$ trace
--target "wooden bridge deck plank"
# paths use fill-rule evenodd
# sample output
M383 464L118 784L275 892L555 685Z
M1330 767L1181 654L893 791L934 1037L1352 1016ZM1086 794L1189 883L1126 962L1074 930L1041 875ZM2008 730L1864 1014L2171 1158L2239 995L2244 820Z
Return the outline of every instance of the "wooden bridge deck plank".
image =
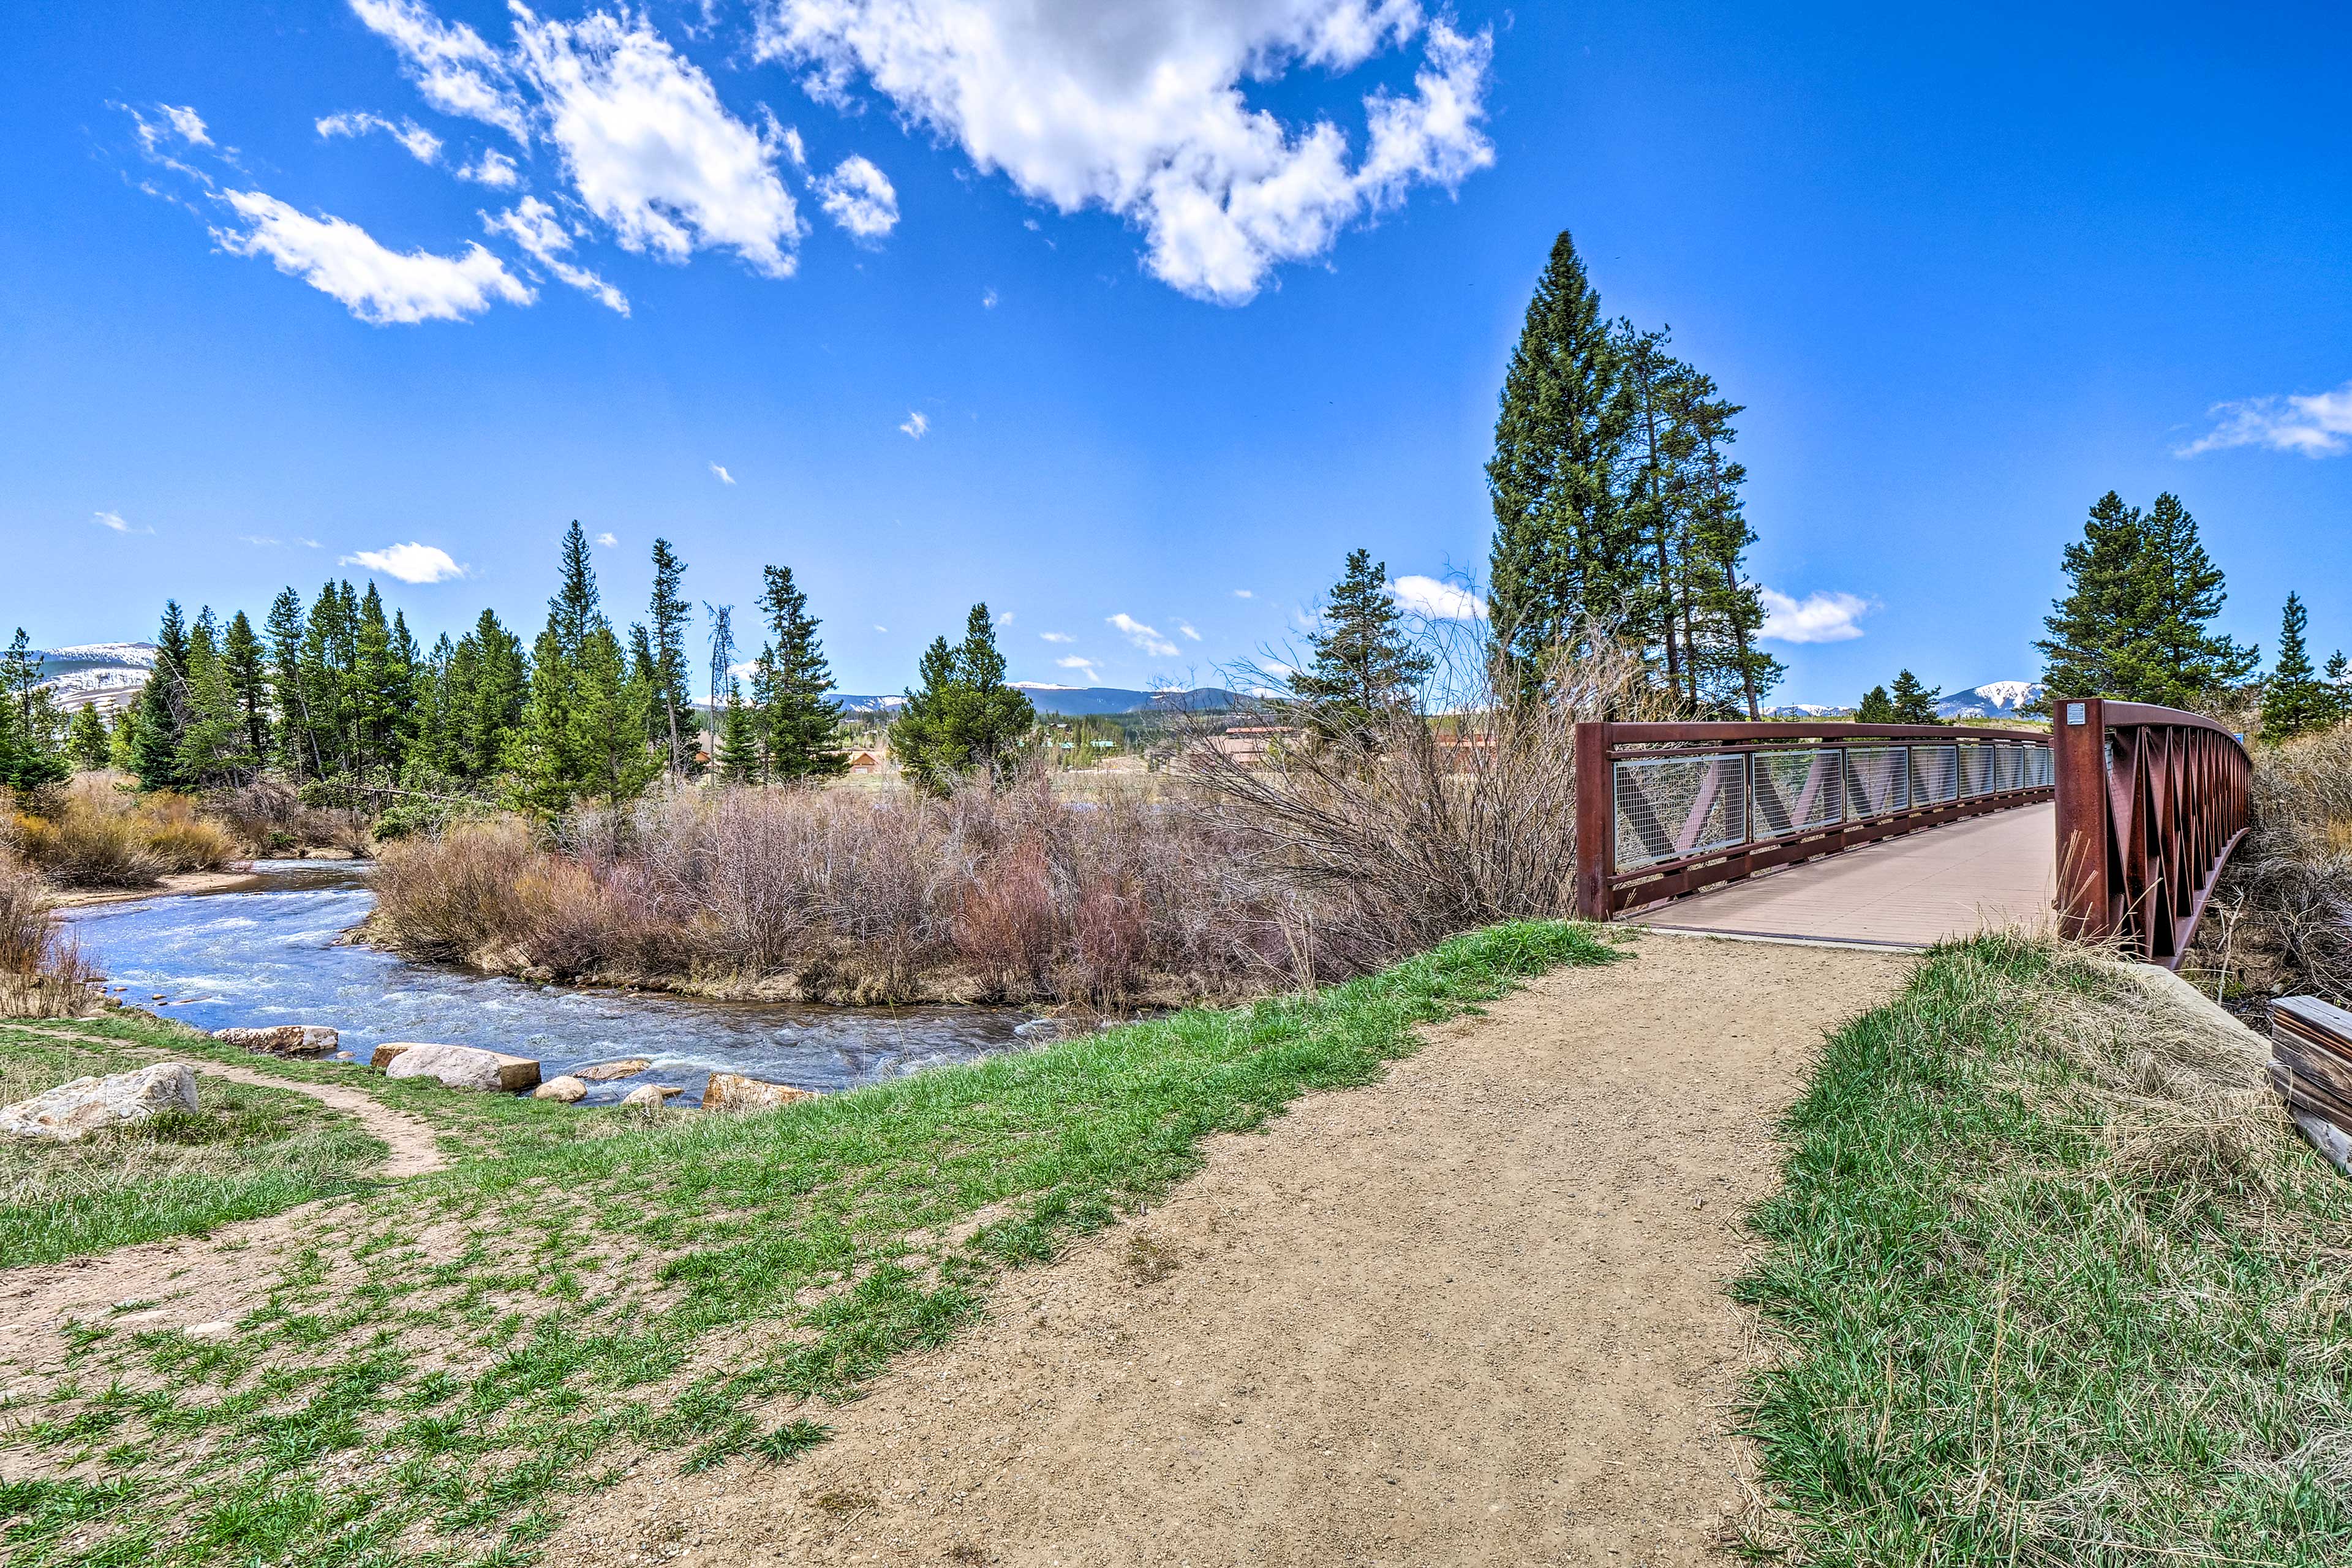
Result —
M1677 930L1923 946L1943 939L2001 926L2042 929L2051 924L2055 889L2054 806L2045 804L1979 817L1832 856L1625 917L1630 922Z

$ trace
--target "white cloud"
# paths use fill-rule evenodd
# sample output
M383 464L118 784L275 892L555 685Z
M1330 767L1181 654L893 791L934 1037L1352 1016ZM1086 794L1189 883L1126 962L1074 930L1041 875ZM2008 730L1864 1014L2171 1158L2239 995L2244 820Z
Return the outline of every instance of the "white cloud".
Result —
M1202 640L1202 635L1187 622L1180 620L1174 623L1178 632L1190 640L1198 641Z
M1093 660L1081 656L1067 656L1056 660L1057 668L1081 671L1091 680L1099 680Z
M568 262L561 253L570 250L573 238L559 220L553 207L533 196L526 195L512 208L494 217L486 212L480 215L487 230L511 238L562 282L589 294L625 317L630 314L629 303L620 290L593 272Z
M1050 643L1065 644L1073 643L1076 639L1072 635L1057 632L1045 632L1039 634L1041 638Z
M783 130L781 138L781 144L786 155L796 168L806 168L807 155L804 140L796 127L788 127Z
M874 632L887 634L888 629L886 626L879 624L875 624L873 627Z
M513 159L494 149L485 149L474 163L458 167L455 172L458 177L494 189L511 189L520 184L520 174Z
M1234 596L1243 599L1250 599L1254 597L1253 592L1245 588L1237 588L1232 591Z
M594 536L593 542L598 546L609 548L616 547L618 542L615 534L610 531L604 531Z
M442 145L440 139L413 121L404 119L397 124L367 111L353 111L320 118L314 122L319 136L330 139L339 136L359 137L377 130L392 137L419 162L429 165L437 163Z
M910 411L907 421L900 424L898 428L919 441L928 430L929 423L926 416L919 411Z
M1008 610L998 613L994 617L994 624L998 626L1003 626L1011 624L1015 618L1015 613Z
M1124 612L1107 617L1107 623L1120 632L1136 647L1146 653L1160 658L1174 657L1180 652L1178 647L1150 626L1138 622Z
M1485 619L1488 610L1484 601L1465 587L1418 574L1402 576L1389 584L1388 592L1401 609L1432 619L1460 620Z
M727 111L705 73L673 50L644 16L624 19L599 11L576 23L540 21L518 3L514 7L520 70L540 96L548 137L559 150L581 202L628 248L680 263L697 247L731 248L756 271L770 277L788 276L796 265L792 247L802 231L795 205L774 167L782 150L780 130L757 132Z
M352 10L363 25L391 43L403 58L412 79L428 101L446 112L494 125L525 144L531 139L525 110L506 58L468 26L446 24L419 0L351 0Z
M984 309L992 310L996 307L999 301L999 297L996 290L992 288L984 289L982 300Z
M154 531L152 526L142 526L131 524L117 512L112 510L100 510L93 513L93 521L100 526L121 534L152 534Z
M158 104L158 109L176 135L190 146L213 146L205 121L192 107Z
M220 247L236 256L267 256L280 271L300 279L341 301L357 319L377 324L413 323L431 320L459 321L485 310L497 300L527 306L536 298L534 291L509 272L500 259L477 243L457 257L390 250L356 225L334 216L310 216L264 193L227 191L222 196L247 223L246 228L211 230Z
M814 184L822 209L839 226L862 244L874 244L885 237L897 226L899 216L894 187L879 168L863 156L852 155L844 159L830 174Z
M273 537L250 535L239 535L239 541L257 547L274 547L279 545L280 541Z
M1767 587L1759 590L1767 617L1758 635L1764 638L1795 644L1814 644L1854 639L1864 634L1854 621L1871 607L1867 600L1845 592L1815 592L1801 601Z
M726 467L712 461L709 466L711 473L724 485L732 486L738 482Z
M2177 450L2177 456L2187 457L2220 449L2254 445L2316 458L2352 452L2352 381L2344 385L2331 392L2253 398L2215 405L2209 412L2217 421L2214 430Z
M1488 79L1491 34L1464 35L1408 0L1124 0L1116 8L1019 0L762 0L755 53L803 67L809 91L838 103L860 77L910 118L957 142L982 172L1004 172L1024 194L1068 213L1100 207L1140 226L1153 274L1188 293L1230 303L1251 298L1274 266L1326 254L1342 229L1394 205L1417 182L1453 189L1494 154L1479 127ZM1352 163L1349 134L1328 118L1293 125L1248 102L1244 89L1274 84L1297 67L1342 73L1421 36L1424 55L1409 97L1377 89L1364 98L1367 150Z
M341 558L340 564L355 564L409 584L431 584L465 575L465 570L441 549L415 542L391 545L380 551L361 551Z

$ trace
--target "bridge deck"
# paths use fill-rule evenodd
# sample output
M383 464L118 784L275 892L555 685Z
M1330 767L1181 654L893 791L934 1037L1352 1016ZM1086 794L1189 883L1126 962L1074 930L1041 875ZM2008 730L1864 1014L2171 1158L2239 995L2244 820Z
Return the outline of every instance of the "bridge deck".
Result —
M1916 946L1991 927L2043 928L2051 921L2055 888L2054 806L2046 804L1993 814L1874 844L1703 893L1628 918L1630 922L1692 931Z

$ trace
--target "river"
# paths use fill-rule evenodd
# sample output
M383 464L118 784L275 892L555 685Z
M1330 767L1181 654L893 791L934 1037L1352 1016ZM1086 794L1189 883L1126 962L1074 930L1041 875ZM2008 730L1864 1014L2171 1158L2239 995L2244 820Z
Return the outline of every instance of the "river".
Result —
M709 1073L722 1070L819 1090L835 1090L1023 1047L1030 1016L1014 1010L944 1006L844 1008L709 1001L605 989L543 985L410 961L337 939L368 914L373 901L363 863L257 861L258 887L211 893L165 895L66 911L76 938L123 1001L205 1030L305 1022L337 1027L343 1047L363 1061L381 1041L432 1041L478 1047L540 1060L545 1078L604 1061L642 1058L653 1064L644 1075L591 1085L590 1102L613 1101L646 1082L683 1088L683 1103L698 1102Z

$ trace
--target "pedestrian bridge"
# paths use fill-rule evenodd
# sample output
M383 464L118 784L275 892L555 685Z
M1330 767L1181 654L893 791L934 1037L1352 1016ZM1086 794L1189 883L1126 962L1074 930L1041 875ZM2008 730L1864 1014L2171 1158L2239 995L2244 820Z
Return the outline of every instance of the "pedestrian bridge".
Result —
M1578 726L1578 910L1585 917L1713 934L1916 947L1987 929L2055 930L2073 938L2116 942L2145 960L2178 967L2221 871L2247 828L2251 764L2241 739L2202 715L2144 705L2055 699L2053 731L1845 724L1588 723Z

